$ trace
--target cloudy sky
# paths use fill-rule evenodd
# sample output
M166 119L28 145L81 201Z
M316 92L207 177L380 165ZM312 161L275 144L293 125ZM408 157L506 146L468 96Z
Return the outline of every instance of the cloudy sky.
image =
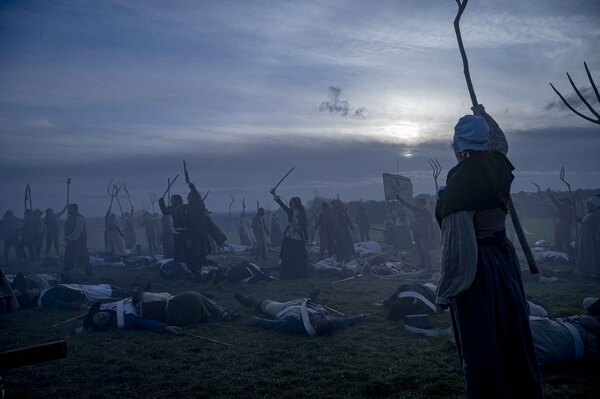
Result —
M181 159L186 159L192 179L202 191L211 190L206 203L211 210L226 210L232 194L238 208L244 196L248 204L269 202L268 191L291 166L297 167L280 189L282 196L300 195L307 201L317 189L322 195L352 199L384 199L380 173L399 171L413 180L416 194L435 190L427 159L437 157L446 172L455 162L449 145L456 120L471 110L452 23L457 8L454 0L319 1L146 1L2 1L0 9L0 209L21 210L25 183L31 183L34 207L59 207L65 201L65 179L72 176L71 196L88 216L102 214L107 204L106 185L111 178L125 180L138 208L149 202L148 193L164 191L168 178L182 172ZM596 81L600 84L600 2L593 0L471 0L460 24L478 99L503 127L511 145L509 156L517 168L514 190L535 190L531 182L562 190L558 174L563 164L573 187L600 188L600 128L566 111L547 83L552 82L567 96L574 94L564 73L568 71L598 110L600 106L592 92L582 63L586 60ZM185 192L182 177L174 191Z

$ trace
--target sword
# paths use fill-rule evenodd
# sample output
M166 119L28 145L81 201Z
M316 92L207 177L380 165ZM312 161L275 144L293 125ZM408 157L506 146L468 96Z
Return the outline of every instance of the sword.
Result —
M270 193L274 194L276 189L279 187L279 186L287 177L295 168L295 166L291 168L283 177L270 192Z

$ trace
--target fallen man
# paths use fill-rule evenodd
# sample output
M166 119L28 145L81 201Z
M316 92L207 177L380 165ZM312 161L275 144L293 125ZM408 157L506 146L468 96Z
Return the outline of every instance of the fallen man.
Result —
M44 289L36 288L29 288L23 291L15 290L15 294L21 308L24 309L36 306L40 306L53 309L73 310L74 309L88 309L87 303L91 302L122 298L130 296L135 293L116 288L108 284L87 285L81 284L58 284Z
M317 336L329 335L336 329L340 329L354 325L368 318L367 314L362 314L349 317L333 317L326 308L319 304L313 302L320 292L317 288L308 298L302 298L296 299L286 302L278 302L270 300L255 301L238 293L235 294L235 298L244 306L258 310L272 317L274 320L255 317L250 318L250 323L255 326L284 333Z
M220 306L210 299L196 292L188 291L174 296L168 293L161 293L141 292L132 297L121 301L102 304L96 303L91 307L83 323L83 327L88 330L105 331L111 328L144 330L177 334L183 333L177 326L181 326L214 320L233 321L240 315L234 310L227 310Z
M584 302L584 306L590 315L576 315L568 317L552 319L545 317L530 316L529 318L537 360L540 366L547 366L575 361L596 360L600 359L600 323L598 319L600 315L600 300L596 298L587 298Z

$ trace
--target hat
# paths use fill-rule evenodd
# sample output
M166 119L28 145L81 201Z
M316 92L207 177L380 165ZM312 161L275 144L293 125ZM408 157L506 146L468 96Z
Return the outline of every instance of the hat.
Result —
M453 146L455 153L459 154L467 150L483 151L486 150L488 142L490 139L490 129L484 117L473 115L465 115L460 119L455 127L455 131L453 141Z

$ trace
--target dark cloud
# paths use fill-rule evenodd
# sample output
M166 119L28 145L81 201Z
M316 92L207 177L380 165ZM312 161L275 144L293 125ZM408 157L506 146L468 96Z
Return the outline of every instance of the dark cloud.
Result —
M312 198L316 189L324 196L333 198L339 193L343 199L383 199L381 172L396 172L397 160L400 173L413 179L415 194L433 191L433 182L427 158L437 157L442 167L441 182L456 162L447 140L432 141L413 145L347 138L282 137L278 139L260 140L226 152L200 153L200 143L174 155L142 155L124 156L101 160L53 163L49 162L42 166L22 164L0 160L0 191L4 194L0 199L0 209L21 209L24 189L27 182L31 183L34 206L59 208L66 198L66 177L72 177L71 198L80 203L88 215L101 215L108 204L106 186L112 178L126 181L134 203L139 207L148 200L148 194L153 191L162 194L166 188L167 179L182 173L181 160L186 159L191 178L203 193L210 189L207 205L213 211L226 211L232 194L237 198L233 208L237 212L241 206L241 198L245 196L247 204L267 203L271 200L268 191L292 165L297 167L279 189L283 196L298 195L305 199ZM510 145L509 156L516 168L515 191L535 189L530 182L535 181L544 187L562 188L558 175L561 165L566 167L569 180L573 187L600 188L600 161L597 152L600 147L600 127L538 129L506 132ZM173 188L173 193L184 194L186 189L181 175Z
M326 111L332 114L338 114L345 117L351 112L351 108L350 103L346 100L342 99L341 94L342 90L340 87L330 86L328 88L328 94L329 100L322 102L318 110L322 112ZM366 112L366 107L360 107L354 111L351 115L353 117L364 119Z

